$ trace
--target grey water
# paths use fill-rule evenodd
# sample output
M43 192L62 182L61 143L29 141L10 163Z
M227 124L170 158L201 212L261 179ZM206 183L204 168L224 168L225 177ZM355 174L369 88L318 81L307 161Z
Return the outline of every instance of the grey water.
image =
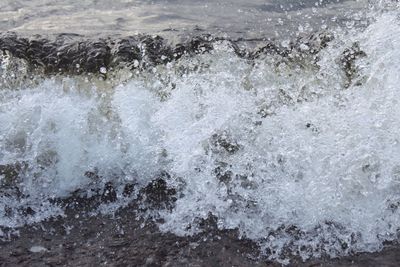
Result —
M299 31L313 31L323 29L328 26L341 25L354 20L354 14L365 10L368 5L368 0L263 0L253 0L249 1L237 0L200 1L196 0L157 0L153 1L137 0L71 0L67 1L59 0L2 0L0 4L0 31L12 31L28 34L44 34L67 33L79 34L90 36L130 35L140 33L159 34L171 37L179 35L198 34L204 32L240 38L275 38L281 35L292 35ZM360 14L358 19L362 18Z

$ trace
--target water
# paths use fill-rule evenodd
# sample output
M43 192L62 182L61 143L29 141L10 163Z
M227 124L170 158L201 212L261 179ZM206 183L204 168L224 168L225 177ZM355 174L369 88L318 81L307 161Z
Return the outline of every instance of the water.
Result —
M150 33L166 35L172 38L180 34L184 36L206 32L213 32L223 35L240 38L257 38L261 37L274 38L278 35L291 34L300 24L305 31L318 30L322 25L338 23L342 24L348 20L346 16L351 13L365 9L368 5L368 1L324 0L317 1L311 0L296 1L292 0L270 0L266 1L256 0L251 1L231 0L208 1L164 0L149 1L145 0L117 0L113 1L101 0L71 0L67 1L55 0L41 0L25 1L3 0L0 4L0 31L15 31L26 34L49 33L68 33L81 34L86 36L111 35L128 35L140 33Z
M400 56L399 3L391 2L383 10L382 3L362 13L369 25L329 26L334 39L314 52L311 42L300 41L288 56L271 53L251 58L238 55L228 40L212 41L213 51L188 55L167 63L141 68L143 61L133 64L134 68L120 68L112 70L102 67L96 73L77 75L45 75L38 69L31 69L29 63L6 54L2 60L0 102L0 164L1 168L0 225L4 227L16 227L64 214L63 208L54 200L67 197L77 190L87 197L94 195L108 183L112 183L118 197L118 202L100 205L98 211L108 213L138 197L140 189L161 175L170 188L175 188L177 199L172 209L150 210L144 215L161 220L160 230L182 235L192 235L201 231L201 220L216 216L218 229L239 229L240 234L259 243L263 252L269 259L287 263L294 254L304 258L327 256L336 257L358 252L380 251L386 241L397 241L399 228L400 152L399 86ZM123 195L125 184L136 184L134 195ZM286 38L280 40L283 47L290 46ZM358 12L351 18L358 21ZM5 7L17 5L10 1ZM298 6L288 8L295 12Z

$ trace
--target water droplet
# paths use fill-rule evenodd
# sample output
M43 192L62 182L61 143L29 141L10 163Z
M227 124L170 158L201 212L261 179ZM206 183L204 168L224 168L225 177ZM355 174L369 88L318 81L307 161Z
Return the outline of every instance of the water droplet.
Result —
M107 69L105 67L101 67L100 69L100 73L105 74L107 73Z

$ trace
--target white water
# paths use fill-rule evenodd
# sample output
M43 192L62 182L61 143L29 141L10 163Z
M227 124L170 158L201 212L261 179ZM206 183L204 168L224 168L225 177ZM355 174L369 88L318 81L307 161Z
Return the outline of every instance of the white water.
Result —
M334 257L357 251L376 251L382 248L383 241L397 240L397 232L400 227L399 210L395 207L400 199L400 33L399 12L391 11L381 15L364 32L341 35L319 54L320 60L315 67L307 60L292 63L270 56L250 62L237 57L226 43L218 43L212 53L183 59L178 62L158 67L146 73L136 73L118 86L91 87L80 79L64 78L48 79L34 86L3 90L0 94L0 164L25 163L26 167L21 183L24 193L31 196L21 201L5 195L0 196L0 208L32 205L37 212L33 218L0 213L0 225L12 227L44 219L63 211L42 200L55 196L66 196L74 190L92 188L96 182L84 175L86 171L97 170L104 181L111 180L116 184L134 180L142 187L164 169L171 174L169 185L179 190L179 198L172 212L162 211L159 215L166 220L159 228L180 235L189 235L200 231L198 224L200 218L207 218L210 212L217 217L219 229L238 229L243 236L258 241L269 258L287 262L287 250L304 258L321 256L324 252ZM358 73L354 83L345 89L346 78L339 62L342 52L356 41L368 56L357 60ZM214 171L218 168L231 174L231 180L220 182ZM228 152L217 136L234 145L234 149ZM290 226L295 226L302 234L289 233ZM259 112L268 114L264 119Z

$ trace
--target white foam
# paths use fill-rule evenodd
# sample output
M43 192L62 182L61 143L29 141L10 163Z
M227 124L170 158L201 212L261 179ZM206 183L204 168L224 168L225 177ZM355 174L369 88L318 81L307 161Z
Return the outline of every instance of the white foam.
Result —
M22 178L24 192L32 196L26 205L33 205L49 196L65 196L77 189L88 188L96 182L85 176L85 172L96 170L102 179L120 183L134 180L143 186L163 170L170 172L169 184L179 189L179 197L173 210L159 213L166 220L159 228L182 236L199 232L199 218L207 218L211 213L218 217L218 227L222 229L238 228L241 234L258 242L268 257L286 262L287 250L304 258L321 256L325 252L334 257L357 251L377 251L385 240L397 240L397 232L400 226L398 204L400 168L400 108L398 104L400 97L400 26L397 12L387 12L363 32L353 35L341 35L319 54L320 59L316 66L308 62L283 62L272 56L250 61L238 57L223 43L218 44L212 53L185 58L176 63L158 67L148 73L139 74L129 82L110 89L82 89L73 79L48 80L33 88L21 88L17 91L3 90L0 97L0 164L26 163L28 167ZM349 89L345 87L346 79L340 60L343 51L356 41L368 57L356 59L358 73ZM27 222L0 216L0 225L15 226ZM216 176L216 168L231 173L231 180L220 181ZM37 213L37 220L63 212L49 209ZM2 196L0 204L12 206L18 201ZM234 145L234 150L228 151L218 138Z

